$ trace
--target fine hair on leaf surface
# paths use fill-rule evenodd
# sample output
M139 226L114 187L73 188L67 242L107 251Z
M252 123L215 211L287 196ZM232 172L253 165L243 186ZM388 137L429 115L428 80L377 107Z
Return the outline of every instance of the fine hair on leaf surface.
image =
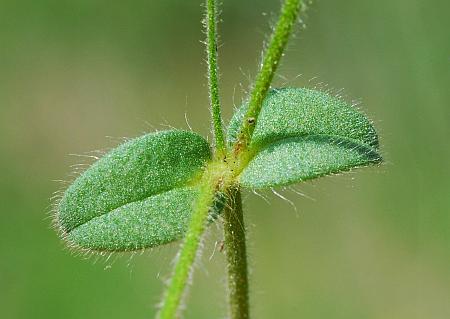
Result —
M242 192L270 189L283 198L274 188L287 187L323 176L339 174L360 167L382 163L378 136L372 122L357 108L329 92L315 88L284 87L272 88L271 84L299 15L306 7L302 0L284 0L276 23L265 47L260 68L242 105L236 109L226 129L223 124L219 85L217 20L219 11L216 0L205 0L205 20L208 86L211 116L212 139L205 138L192 131L180 130L176 128L150 133L128 140L99 157L66 188L56 206L56 223L62 236L71 247L89 252L93 251L102 254L141 251L179 241L180 247L157 314L160 319L180 318L187 287L191 282L196 262L208 228L215 223L222 223L226 259L229 315L231 319L250 319L250 310L245 221L242 203Z

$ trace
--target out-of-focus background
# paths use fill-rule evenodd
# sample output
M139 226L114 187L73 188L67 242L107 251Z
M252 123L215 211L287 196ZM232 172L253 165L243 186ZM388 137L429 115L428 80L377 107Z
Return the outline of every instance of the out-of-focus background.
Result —
M303 196L291 191L281 192L294 206L267 191L270 204L250 193L245 194L245 214L249 230L252 318L409 318L450 318L450 73L449 2L424 0L334 1L316 1L304 17L306 29L296 31L274 83L278 86L302 86L327 88L359 103L378 128L386 162L382 167L357 170L339 177L329 177L295 187ZM70 181L78 163L90 163L88 158L68 154L91 155L117 145L123 137L133 137L168 125L187 129L185 115L194 130L210 136L202 28L202 1L111 1L1 0L0 9L0 318L153 318L179 244L139 254L86 259L67 250L51 227L51 194L65 186L56 180ZM226 120L245 95L245 90L256 73L262 46L278 12L280 1L225 0L222 11L220 61L223 106ZM226 317L224 255L213 248L222 235L219 227L212 227L196 270L185 313L185 318L221 318Z

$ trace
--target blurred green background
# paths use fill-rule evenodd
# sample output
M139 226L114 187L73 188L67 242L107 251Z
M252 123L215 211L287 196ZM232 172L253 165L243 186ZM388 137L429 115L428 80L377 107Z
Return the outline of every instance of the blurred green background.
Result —
M306 197L289 190L282 192L297 208L267 191L270 204L250 193L244 194L248 229L251 278L251 299L253 318L450 318L450 41L449 2L425 0L335 1L322 0L314 3L304 17L307 26L293 38L274 84L328 88L341 93L350 101L359 101L362 109L373 119L379 131L386 163L381 167L358 170L339 177L327 177L295 188ZM70 181L78 163L90 163L89 159L68 154L96 154L88 151L109 149L125 138L170 125L187 129L185 114L194 130L210 136L204 57L201 1L164 1L40 0L1 0L0 5L0 197L0 318L152 318L168 277L178 244L135 255L84 258L67 250L51 227L51 193L66 187L56 180ZM225 119L240 102L256 72L262 46L279 9L280 0L254 1L224 0L222 11L220 61ZM221 239L221 228L212 226L187 299L186 318L221 318L226 317L224 255L214 250L215 242Z

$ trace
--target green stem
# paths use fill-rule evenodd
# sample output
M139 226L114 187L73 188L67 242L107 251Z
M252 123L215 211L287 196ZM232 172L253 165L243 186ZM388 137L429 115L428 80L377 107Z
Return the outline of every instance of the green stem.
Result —
M249 315L247 267L245 237L240 189L231 187L242 166L239 159L249 145L262 104L282 55L292 28L302 4L301 0L285 0L277 25L272 35L262 63L262 67L257 77L250 97L249 108L244 120L241 133L238 140L234 146L234 160L227 162L218 159L226 154L225 142L222 125L218 85L217 65L216 4L215 0L207 0L207 10L206 20L209 86L213 123L216 145L217 160L209 164L202 177L199 187L199 196L195 205L192 217L181 248L178 260L165 295L163 305L159 313L159 319L172 319L176 317L198 250L206 225L209 212L214 200L215 193L219 191L230 190L230 198L229 207L225 209L224 220L225 243L227 250L228 272L230 296L230 308L232 319L247 319Z
M209 210L212 205L217 181L206 171L204 177L201 182L199 192L199 197L196 202L195 207L182 247L181 247L177 263L174 269L172 277L166 292L165 298L161 309L158 318L163 319L172 319L176 317L190 275L193 269L193 264L197 255L200 242L206 226Z
M256 78L253 88L250 95L249 107L242 124L241 133L234 147L235 153L239 152L246 149L250 143L253 132L255 128L257 119L261 109L263 101L266 95L288 40L290 34L298 16L299 11L303 3L301 0L285 0L276 26L272 34L262 62L262 67Z
M214 135L215 137L215 145L218 157L223 157L226 151L224 135L222 125L220 100L219 93L218 76L217 53L217 15L216 0L206 0L206 18L205 22L207 37L206 43L207 53L208 75L208 79L209 93L212 117Z
M227 256L228 272L229 306L230 318L235 319L249 319L248 283L245 230L243 216L241 194L239 188L233 188L229 197L229 202L224 212L224 237Z

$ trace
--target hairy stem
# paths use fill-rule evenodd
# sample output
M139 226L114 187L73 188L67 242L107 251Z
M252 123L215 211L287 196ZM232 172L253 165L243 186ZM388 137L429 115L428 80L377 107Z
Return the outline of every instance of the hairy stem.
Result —
M244 120L241 133L234 147L233 159L229 162L220 160L226 153L226 149L222 124L218 85L216 20L217 16L216 0L206 0L207 9L206 16L208 68L209 87L212 117L216 147L216 161L210 163L206 169L200 182L199 196L195 205L192 217L171 278L159 316L160 319L172 319L176 317L186 286L188 282L206 225L208 215L214 201L214 197L217 191L229 191L229 202L224 214L224 234L227 253L230 309L232 319L249 319L248 287L246 249L241 196L239 188L233 185L236 177L242 169L244 164L240 159L250 143L256 122L261 109L262 102L268 90L273 77L302 4L302 0L285 0L278 22L272 35L263 60L261 69L257 77L250 96L249 108Z
M299 11L303 3L301 0L285 0L283 5L281 11L278 21L270 39L269 44L265 52L260 71L258 74L250 94L249 107L243 121L240 135L234 147L235 153L239 152L246 149L250 143L252 135L256 125L257 119L261 109L262 103L266 95L288 40L290 34L298 16Z
M190 275L193 269L193 264L196 258L201 239L205 229L210 208L213 202L217 180L209 174L210 172L206 171L200 185L199 194L191 220L181 248L179 254L169 285L166 291L164 302L159 314L158 318L163 319L172 319L176 317Z
M216 153L219 158L224 156L226 151L224 136L222 125L218 78L217 51L217 15L216 0L206 0L206 18L205 22L207 37L206 44L207 54L208 76L209 96L212 116L213 128L215 140Z
M231 188L228 204L224 212L224 235L227 258L228 270L229 307L230 318L235 319L249 319L248 279L245 230L243 216L241 194L239 188Z

